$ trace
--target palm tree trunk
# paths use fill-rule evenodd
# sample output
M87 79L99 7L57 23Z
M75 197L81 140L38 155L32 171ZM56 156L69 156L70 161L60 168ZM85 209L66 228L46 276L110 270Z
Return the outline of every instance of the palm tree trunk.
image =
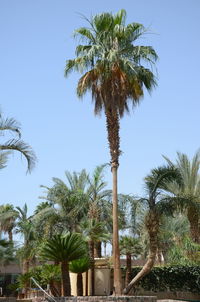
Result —
M104 251L104 257L108 256L107 255L106 249L107 245L106 240L104 243L103 241Z
M77 296L83 296L83 284L82 273L78 273L77 276Z
M86 271L86 275L85 288L85 296L88 296L88 271Z
M118 212L118 208L117 185L117 174L119 163L119 158L120 152L119 145L120 147L119 128L120 128L118 112L107 108L106 113L105 111L106 116L107 130L108 134L108 138L110 150L111 160L111 168L113 180L112 202L113 204L113 254L114 276L114 295L122 295L121 270L120 260L119 239Z
M199 217L198 213L196 209L192 207L188 208L187 216L189 221L190 227L190 235L194 243L200 243L200 238L199 221Z
M24 258L22 265L22 270L23 274L30 272L29 271L30 264L29 260L25 259Z
M114 294L117 295L122 295L121 273L120 254L119 243L119 239L118 228L119 230L118 223L118 208L117 189L117 167L112 167L113 179L113 253L114 273Z
M95 243L94 250L94 257L97 258L101 258L102 256L101 241L99 241Z
M54 281L50 280L49 285L51 295L53 295L55 297L59 297L60 295L60 294L56 287L54 283Z
M131 268L132 266L131 255L132 254L128 253L126 255L126 273L125 282L125 286L128 286L129 282L130 284L131 278Z
M70 296L71 296L71 289L69 273L69 265L67 261L63 261L62 263L61 261L61 277L62 275L61 282L61 294L63 297Z
M12 230L9 230L8 233L9 241L12 242L13 242L13 235Z
M89 241L89 251L91 266L91 295L93 296L95 293L95 270L94 255L94 243L91 239L91 241Z
M124 294L128 294L131 289L132 288L133 288L135 284L139 282L143 277L149 273L154 265L156 257L158 244L158 239L159 223L159 219L158 215L155 211L151 210L150 211L146 219L146 227L148 231L149 239L149 254L147 262L145 264L142 269L131 281L128 285L123 291Z

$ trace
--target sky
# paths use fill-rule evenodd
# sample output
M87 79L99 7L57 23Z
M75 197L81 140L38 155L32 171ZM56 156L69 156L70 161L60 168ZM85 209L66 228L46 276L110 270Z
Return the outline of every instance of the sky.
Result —
M200 87L200 41L199 37L200 23L200 0L127 0L75 1L59 0L0 0L0 107L4 117L14 117L21 124L23 140L31 145L35 152L38 160L35 168L31 174L26 174L26 161L17 153L10 157L6 168L0 171L1 186L0 195L0 204L10 203L21 207L27 202L30 215L41 201L40 196L45 195L40 185L53 186L52 177L57 177L66 180L64 171L77 172L84 168L91 173L97 165L110 162L110 158L104 116L95 117L90 93L80 101L76 94L76 86L80 75L71 73L68 78L64 77L65 60L75 58L75 48L79 41L73 38L73 30L87 24L81 15L89 17L102 12L116 12L122 8L127 11L127 23L135 22L142 23L149 31L140 43L153 46L159 57L156 67L158 86L149 96L147 91L139 106L121 120L121 127L120 131L122 156L120 157L119 180L119 193L139 195L144 194L143 179L152 169L165 163L162 154L174 160L178 151L185 153L191 158L200 146L199 135ZM108 188L111 188L111 173L109 167L105 173L105 178L108 182ZM1 136L0 143L11 137L9 132L7 136Z

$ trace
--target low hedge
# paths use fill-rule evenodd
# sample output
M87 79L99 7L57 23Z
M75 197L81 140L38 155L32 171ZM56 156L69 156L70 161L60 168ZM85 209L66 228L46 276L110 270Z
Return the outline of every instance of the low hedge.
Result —
M151 272L142 279L138 284L138 286L142 287L144 290L156 292L169 291L173 292L178 291L185 291L195 293L200 293L200 266L166 266L164 267L154 267ZM132 270L132 278L140 271L141 267L134 267Z

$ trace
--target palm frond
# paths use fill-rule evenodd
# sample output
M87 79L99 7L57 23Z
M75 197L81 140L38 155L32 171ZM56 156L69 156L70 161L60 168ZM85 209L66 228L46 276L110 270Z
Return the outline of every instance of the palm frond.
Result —
M28 144L21 140L18 140L12 139L3 144L0 145L0 150L4 150L17 151L19 152L26 158L28 167L27 168L27 172L31 172L35 165L36 161L36 156L32 149Z

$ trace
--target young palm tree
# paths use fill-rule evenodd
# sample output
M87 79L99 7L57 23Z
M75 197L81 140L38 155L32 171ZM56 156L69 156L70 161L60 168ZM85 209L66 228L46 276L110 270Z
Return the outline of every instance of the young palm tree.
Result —
M9 140L2 144L0 144L0 156L4 161L4 165L1 167L5 167L8 155L11 153L9 152L17 151L19 152L26 158L27 162L27 171L30 173L34 166L36 161L36 157L31 147L21 139L20 127L16 120L12 118L6 118L5 120L0 112L0 134L2 135L7 131L9 131L18 136L17 140L14 138Z
M114 286L116 294L121 294L121 276L118 227L117 179L117 173L119 164L120 148L120 143L119 130L120 126L119 119L123 117L124 113L129 111L129 100L133 106L138 104L143 95L143 89L145 86L147 90L151 90L156 84L154 76L151 70L143 66L142 62L153 64L157 58L156 53L152 47L148 46L137 46L135 41L143 35L146 30L142 25L137 23L125 24L126 18L126 14L125 10L120 10L117 14L105 13L96 15L89 20L86 19L90 27L81 27L75 31L75 35L80 37L85 44L76 46L76 58L66 62L65 76L66 76L73 70L83 73L85 72L78 82L77 91L78 96L82 97L87 91L91 91L95 106L95 114L99 114L102 110L106 117L106 121L111 159L111 167L113 178L113 242L114 264Z
M142 250L142 247L140 243L140 238L136 238L129 236L125 235L127 236L121 236L120 241L120 250L121 254L126 256L126 273L125 282L125 286L127 286L131 280L131 273L132 261L132 257L136 257L141 254Z
M178 198L168 195L164 194L168 184L176 180L180 182L181 177L179 171L175 168L171 166L167 167L161 167L152 170L150 175L145 178L145 185L147 193L147 198L141 198L140 201L142 202L146 202L148 206L148 210L145 221L145 225L148 232L149 240L149 255L147 261L140 272L136 275L124 290L124 293L127 294L134 285L147 274L149 273L155 262L157 252L158 248L158 237L161 221L162 215L171 215L177 208L177 202Z
M29 272L30 265L30 261L31 262L35 260L36 251L37 247L36 238L34 230L34 225L32 220L32 216L28 216L28 209L26 203L22 208L20 207L16 207L16 209L18 213L15 232L19 234L23 237L23 245L18 251L18 256L22 263L22 269L23 273L25 273Z
M200 151L198 149L191 162L187 155L179 152L177 152L177 159L174 164L171 160L164 156L168 163L177 167L179 170L182 177L182 182L181 186L175 182L169 185L168 190L174 194L184 197L185 201L181 206L182 210L186 213L190 226L190 234L193 241L200 244L200 207L199 203L200 199L200 177L199 173L200 165Z
M83 257L87 254L86 245L82 238L79 234L75 233L68 233L64 235L59 234L55 235L50 239L45 242L41 249L41 257L47 260L52 260L60 263L61 269L61 276L62 274L61 283L61 290L62 296L71 296L71 288L69 276L69 262Z
M49 288L52 295L55 296L59 297L61 295L60 291L60 287L61 275L60 266L53 264L43 264L41 268L41 272L40 275L42 282L49 285ZM36 280L38 281L37 278Z
M95 295L95 262L94 251L95 243L108 239L109 235L106 232L105 227L105 223L101 222L93 218L90 218L83 220L81 224L80 225L82 229L82 232L85 237L87 242L88 242L89 252L90 261L91 265L91 295Z

